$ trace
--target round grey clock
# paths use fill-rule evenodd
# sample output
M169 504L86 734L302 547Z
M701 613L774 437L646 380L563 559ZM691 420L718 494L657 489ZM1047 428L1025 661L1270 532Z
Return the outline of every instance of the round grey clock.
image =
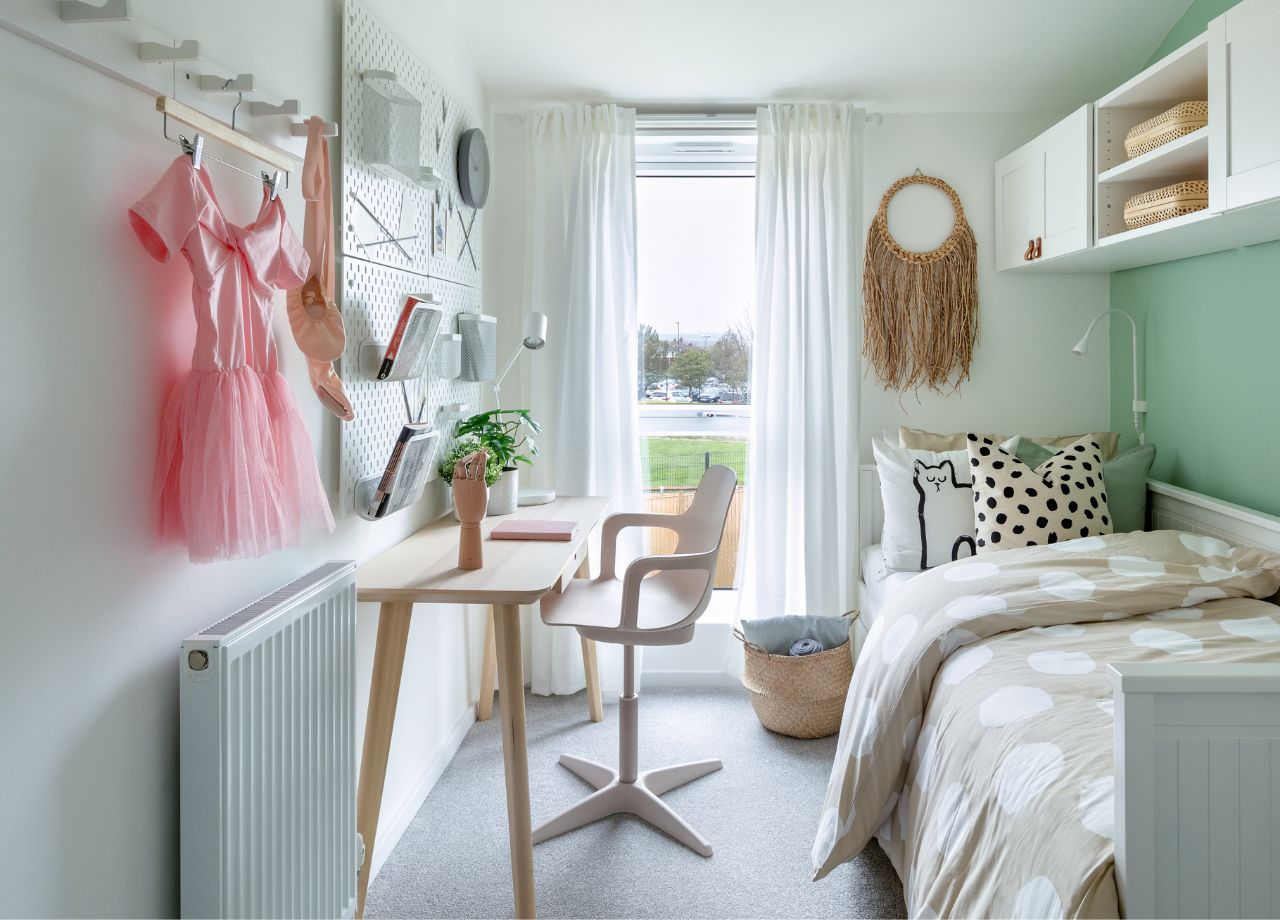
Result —
M478 127L465 131L460 138L457 151L457 171L462 200L470 207L480 210L485 205L489 187L490 167L486 141L483 132Z

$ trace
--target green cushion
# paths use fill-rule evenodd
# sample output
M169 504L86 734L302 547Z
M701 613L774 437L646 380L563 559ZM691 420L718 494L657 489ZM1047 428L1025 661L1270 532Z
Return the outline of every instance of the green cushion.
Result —
M1114 530L1118 533L1144 530L1145 525L1146 503L1146 481L1156 453L1155 445L1146 445L1129 450L1103 463L1103 474L1108 500L1108 506ZM1034 469L1038 467L1056 452L1025 437L1019 437L1014 450L1015 457Z

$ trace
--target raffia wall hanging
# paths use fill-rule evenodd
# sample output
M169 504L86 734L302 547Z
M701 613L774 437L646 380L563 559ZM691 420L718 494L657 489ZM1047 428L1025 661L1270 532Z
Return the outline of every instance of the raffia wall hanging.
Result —
M939 392L956 388L967 378L978 331L978 298L976 268L976 242L957 193L943 180L918 173L898 180L884 194L868 232L863 277L863 351L884 388L896 391L917 390L923 386ZM951 232L939 247L926 253L906 250L893 239L888 226L888 207L892 198L907 185L927 185L947 194L955 212Z

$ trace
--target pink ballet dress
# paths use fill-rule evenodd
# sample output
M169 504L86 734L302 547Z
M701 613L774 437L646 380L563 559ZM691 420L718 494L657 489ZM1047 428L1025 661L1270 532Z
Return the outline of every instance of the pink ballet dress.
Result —
M279 373L276 347L270 323L275 291L299 287L308 276L308 257L286 219L281 201L265 194L256 220L245 228L233 224L224 216L205 169L195 170L190 157L180 154L148 194L129 210L130 222L142 245L160 262L181 251L191 268L197 331L191 370L177 383L164 409L160 434L154 500L161 538L185 542L193 562L255 557L298 544L306 534L332 531L334 523L316 466L312 445L286 382Z

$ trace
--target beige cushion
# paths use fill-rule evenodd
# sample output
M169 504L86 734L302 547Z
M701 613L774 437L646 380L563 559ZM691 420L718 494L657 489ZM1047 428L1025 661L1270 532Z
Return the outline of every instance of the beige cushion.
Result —
M908 449L937 451L966 450L968 432L949 434L935 433L900 425L899 430L900 446ZM1042 437L1024 436L1038 444L1056 451L1083 440L1093 441L1099 444L1103 460L1109 460L1115 457L1119 435L1115 432L1095 432L1079 434ZM987 438L998 444L1008 441L1010 436L987 433L978 433L978 439Z

